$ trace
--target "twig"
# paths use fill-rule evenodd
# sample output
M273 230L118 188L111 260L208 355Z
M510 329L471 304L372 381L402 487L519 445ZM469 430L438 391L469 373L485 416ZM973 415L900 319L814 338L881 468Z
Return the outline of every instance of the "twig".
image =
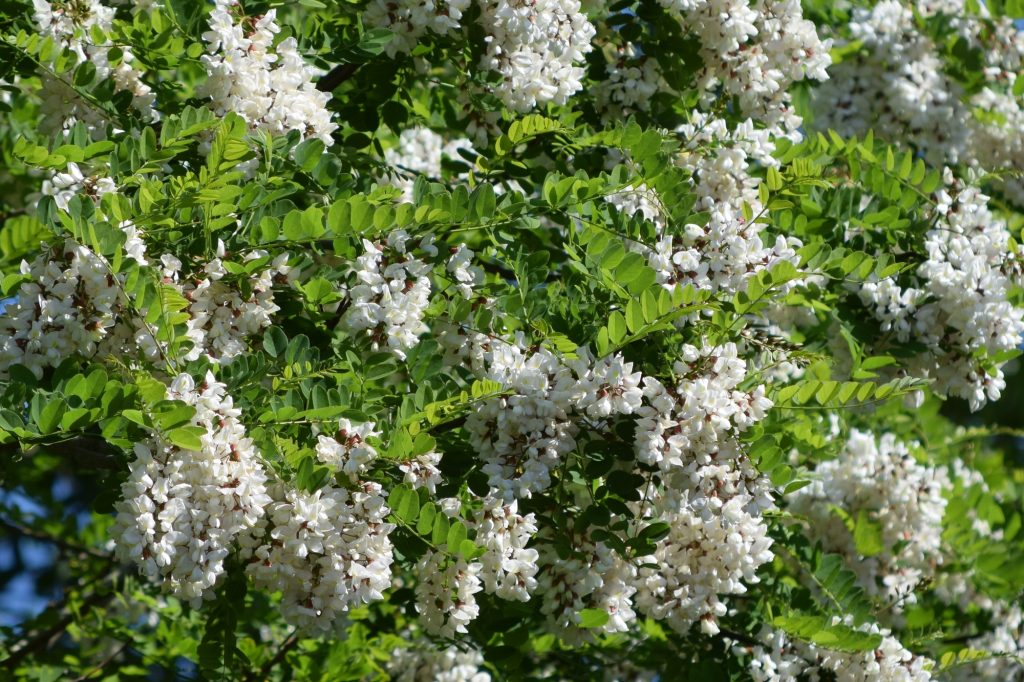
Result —
M73 682L83 682L96 673L101 671L105 668L112 662L129 646L129 642L122 642L120 647L118 647L109 655L92 668L82 675L76 678Z
M12 671L16 669L24 659L33 654L52 646L55 642L74 621L76 616L75 612L69 612L52 625L30 637L24 639L12 648L9 656L1 661L7 670ZM115 569L110 578L110 591L105 593L97 591L90 595L82 604L76 613L80 614L114 597L116 592L113 588L120 573Z
M353 76L362 64L344 64L333 67L333 69L319 79L315 86L318 91L325 92L331 92L344 82Z
M757 646L762 644L762 643L745 634L725 629L720 629L720 634L727 638L732 639L749 646Z
M299 642L299 637L297 632L293 632L285 641L279 649L273 658L262 665L259 671L253 671L245 678L245 682L255 682L269 679L269 674L278 664L282 662L287 654Z
M0 516L0 527L22 536L54 544L61 549L81 555L86 555L101 559L110 559L110 555L95 549L70 543L60 538L4 518Z

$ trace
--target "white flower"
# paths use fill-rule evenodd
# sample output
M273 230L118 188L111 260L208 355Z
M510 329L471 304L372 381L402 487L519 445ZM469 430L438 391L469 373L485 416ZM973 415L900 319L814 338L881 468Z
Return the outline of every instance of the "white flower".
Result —
M360 483L354 491L328 487L309 493L279 485L273 488L274 502L268 506L266 523L246 541L250 563L247 570L260 588L282 592L282 612L286 620L304 632L312 634L334 630L342 624L346 612L355 607L382 599L384 591L391 587L392 546L388 536L395 526L384 521L389 512L380 485L373 483Z
M337 431L333 437L320 435L315 450L319 461L345 473L354 481L367 470L368 466L377 456L377 451L366 442L366 438L375 438L381 433L374 430L375 422L355 423L343 418L339 422Z
M420 615L420 624L429 633L437 636L452 638L458 633L467 633L466 625L480 614L474 595L482 589L478 575L481 567L479 563L469 563L461 558L453 559L440 552L428 551L416 565L417 582L415 587L416 597L416 608Z
M251 30L235 23L231 13L236 4L230 0L216 0L216 5L209 18L209 30L202 35L207 44L207 53L201 57L208 76L198 89L199 96L210 98L213 110L221 116L231 111L243 117L250 127L279 135L297 129L304 139L317 137L329 147L333 142L331 134L337 127L326 107L331 95L316 89L313 79L317 72L304 61L297 49L297 41L291 36L273 47L274 35L281 30L276 21L276 10L271 10L251 24Z
M122 560L135 562L145 576L196 607L214 596L214 589L224 572L224 563L240 536L256 527L271 501L266 488L267 477L254 447L239 419L240 413L222 385L210 373L199 388L188 374L175 376L167 393L169 399L182 401L196 409L191 423L204 429L199 450L189 451L174 445L156 433L149 441L136 444L128 480L121 486L124 499L115 506L118 513L112 533L116 540L116 553Z

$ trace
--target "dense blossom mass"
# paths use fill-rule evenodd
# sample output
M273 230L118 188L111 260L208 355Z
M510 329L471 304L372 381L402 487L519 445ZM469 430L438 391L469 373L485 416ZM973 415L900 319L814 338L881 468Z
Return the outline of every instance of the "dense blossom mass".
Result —
M1024 40L1004 3L907 1L802 3L792 0L661 0L651 3L562 0L407 0L185 3L13 0L0 14L0 437L6 486L44 511L0 500L0 526L58 547L65 596L39 619L4 631L5 664L18 679L89 678L115 668L166 677L189 661L205 679L487 681L509 677L557 680L1017 680L1024 668L1022 480L1011 445L998 451L991 436L1019 432L954 424L1009 394L1024 334L1024 268L1019 250L1024 194ZM83 498L63 509L64 488Z

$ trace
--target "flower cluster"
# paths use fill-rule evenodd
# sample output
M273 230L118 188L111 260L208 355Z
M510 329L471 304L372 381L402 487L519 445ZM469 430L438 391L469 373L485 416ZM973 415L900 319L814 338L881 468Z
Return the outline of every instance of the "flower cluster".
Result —
M907 446L890 433L877 438L871 433L853 430L838 458L818 464L813 482L789 498L788 509L808 520L807 532L811 538L823 542L829 550L843 554L869 594L881 594L898 608L915 602L914 589L922 579L930 577L942 562L942 522L951 485L946 470L917 463ZM880 546L870 548L871 556L862 556L851 532L840 515L829 506L836 505L856 524L868 524L877 530Z
M1024 39L1009 16L992 19L984 7L974 14L963 1L938 2L886 0L868 8L854 8L849 26L849 36L861 49L829 70L833 79L815 93L816 126L834 129L845 135L863 134L869 129L888 139L901 138L921 152L932 164L967 163L991 170L1007 167L1020 169L1024 139L1020 123L1024 118L1024 108L1013 92L1024 51ZM981 55L980 88L956 80L946 62L944 46L926 31L929 23L951 21L964 44ZM1024 198L1019 181L1009 181L1002 186L1018 201Z
M886 630L874 625L866 625L856 628L862 632L883 636L878 649L860 653L848 653L789 639L784 633L765 626L758 637L763 644L740 650L751 655L748 667L752 679L758 682L779 682L799 679L806 676L810 679L822 679L826 674L843 681L866 680L883 680L887 682L926 682L932 679L929 669L933 664L923 657L915 655L904 647ZM836 618L832 625L843 623L848 626L853 624Z
M287 264L289 256L281 253L266 269L258 270L247 279L244 288L249 296L243 295L243 288L223 281L229 273L221 259L224 255L223 244L218 246L218 256L204 265L201 271L189 277L182 273L183 263L170 253L161 256L161 271L164 285L181 295L186 303L184 310L187 315L185 336L193 345L183 357L186 361L204 357L219 363L227 362L245 352L248 338L259 333L271 324L272 316L280 309L275 302L272 289L275 283L288 283L291 269ZM135 334L135 341L144 356L153 361L160 360L163 345L153 334L151 328L143 327ZM257 250L247 253L243 262L252 263L269 260L267 253Z
M670 228L655 191L648 188L639 188L618 193L608 198L619 209L631 214L639 213L656 224L658 239L654 245L636 247L647 254L650 266L656 271L659 282L668 288L690 284L698 289L733 292L743 290L749 277L784 260L796 262L796 250L803 244L797 239L778 236L769 247L762 238L762 225L745 217L745 209L758 215L763 209L758 193L759 179L751 175L751 166L756 163L771 167L779 164L772 156L775 147L767 130L756 128L749 118L731 131L725 121L694 112L691 122L680 127L678 131L686 138L686 150L676 163L693 173L694 190L699 198L695 209L708 212L707 224L690 223L678 228Z
M367 7L363 20L373 26L389 29L394 34L385 49L390 56L412 51L420 37L429 32L439 36L454 33L461 28L460 19L471 4L468 0L376 0Z
M388 536L395 526L384 521L389 512L379 483L360 483L353 491L328 486L311 493L281 485L270 488L274 499L268 505L264 522L242 541L248 548L249 562L247 571L259 587L282 593L281 610L286 621L307 632L336 630L348 609L383 598L383 592L391 587L392 544Z
M403 200L411 202L413 198L413 182L416 176L421 175L432 180L442 178L442 158L459 159L458 150L473 148L468 139L462 138L455 139L446 143L440 135L425 127L413 127L403 130L399 136L397 147L386 149L385 156L391 175L385 181L400 188L403 194Z
M100 80L112 80L116 91L132 93L132 107L147 118L157 118L158 114L154 109L155 96L151 89L142 79L142 74L133 64L135 58L128 46L117 46L119 57L112 63L111 51L115 47L113 43L93 44L94 35L111 35L115 10L102 4L97 0L85 0L51 3L46 0L33 0L34 16L40 35L51 38L61 47L75 54L80 62L90 62L95 68L95 79ZM43 103L42 109L44 116L42 127L48 132L59 132L70 128L80 120L97 136L105 126L105 114L96 103L85 99L60 77L46 75L38 94Z
M973 650L987 652L995 656L975 662L973 665L956 668L952 671L952 678L958 682L970 682L981 680L992 682L1014 679L1020 672L1020 660L1024 654L1024 614L1019 604L1001 604L992 614L993 629L985 634L968 642L968 646Z
M43 181L40 192L41 196L52 196L57 207L67 212L71 198L81 195L92 199L94 203L99 201L103 195L116 191L116 186L112 179L98 175L87 175L77 163L69 162L63 172L55 172L50 179Z
M648 55L641 54L633 44L628 42L617 49L615 59L607 64L607 77L598 84L596 94L598 105L607 119L649 109L651 98L658 92L664 90L665 84L657 60Z
M599 630L609 633L626 632L636 616L631 598L637 590L637 569L633 564L615 553L602 542L595 542L585 534L573 532L574 552L570 557L560 556L550 544L545 544L538 560L541 567L538 590L546 596L540 611L547 616L548 626L564 640L577 643L591 639L592 635L580 627L582 609L597 609L609 614L609 619Z
M489 476L489 485L509 501L543 491L551 484L550 472L576 444L575 438L581 417L605 418L615 414L631 414L640 407L640 375L618 356L593 361L584 348L577 359L568 363L546 348L531 353L520 334L511 343L476 333L462 343L472 365L480 370L482 377L497 382L514 393L510 396L489 400L468 418L466 428L484 464L481 470Z
M926 259L916 272L921 286L902 288L894 281L869 282L862 286L859 293L861 299L882 323L882 329L893 333L899 341L917 340L930 350L913 364L918 376L934 378L937 391L967 399L974 410L999 397L1006 383L998 366L991 370L982 363L985 358L1020 347L1024 330L1024 311L1010 303L1010 292L1021 280L1020 266L1010 246L1010 234L1005 222L990 212L987 197L972 186L964 186L947 175L950 185L937 193L936 224L925 236Z
M442 552L429 551L421 558L416 567L416 608L420 616L420 624L428 633L438 636L452 638L458 633L467 633L466 625L480 615L475 594L483 590L479 575L481 568L480 562L467 562L464 558L453 558Z
M412 254L410 236L403 230L396 230L388 234L386 242L379 245L363 239L364 254L357 258L355 268L356 283L349 292L350 306L344 317L344 325L351 333L364 332L370 336L375 347L387 347L400 358L405 358L405 352L417 344L419 336L429 330L423 319L431 291L430 265ZM427 257L437 256L437 250L428 237L420 241L419 248Z
M481 61L481 67L499 73L503 80L494 92L510 110L525 112L540 104L549 103L564 104L570 96L580 90L585 72L582 61L592 48L591 41L595 34L595 28L581 11L579 0L485 0L481 5L480 24L486 34L487 50Z
M27 279L17 290L17 300L5 306L0 322L0 375L4 375L12 364L21 364L41 378L44 368L57 366L66 358L79 354L86 356L108 356L119 353L127 339L123 326L118 325L125 302L124 296L105 259L72 239L67 239L36 258L31 265L23 262L20 271Z
M210 373L198 387L192 377L183 373L173 379L167 391L168 399L181 401L195 410L190 424L201 429L199 448L189 449L175 444L169 437L156 432L150 440L136 444L128 480L122 485L123 500L116 505L117 515L113 533L119 558L136 563L144 575L195 606L214 596L214 588L225 572L224 563L238 538L256 527L272 500L267 491L267 475L239 417L241 413L222 385Z
M487 551L480 557L481 568L480 572L486 592L508 600L527 601L537 586L536 578L538 555L537 549L526 547L538 530L534 514L521 515L518 511L518 501L507 502L497 497L489 495L482 500L480 509L475 513L476 543Z
M316 447L316 456L319 461L346 474L353 480L363 473L378 454L374 447L367 443L367 439L378 437L380 433L374 430L374 422L354 423L342 417L339 421L338 429L334 436L319 435Z
M806 79L823 81L829 78L826 69L831 63L830 55L831 41L820 41L813 23L804 19L800 3L795 0L761 0L751 3L740 0L659 0L664 7L679 13L683 28L699 37L704 66L698 85L711 97L719 86L729 95L737 97L743 112L780 131L795 131L802 122L793 110L789 90L793 83Z
M663 487L645 491L655 517L666 520L670 528L668 536L659 542L650 564L660 567L640 569L636 602L640 610L684 632L699 620L704 632L717 633L717 621L727 610L719 595L745 593L747 584L758 582L755 570L773 557L762 511L773 506L770 485L743 453L735 437L763 417L771 405L762 386L748 393L736 389L746 376L746 366L733 344L700 349L690 346L683 349L687 364L677 362L676 373L683 377L678 386L667 388L653 378L645 379L645 405L637 422L636 451L638 460L662 470Z
M211 99L211 108L220 116L232 111L241 116L251 128L266 130L274 135L296 130L305 138L318 138L328 145L334 143L331 134L337 127L326 106L331 95L317 90L313 81L316 71L304 61L294 37L287 38L274 45L274 35L281 31L276 21L276 10L270 10L261 17L241 17L237 21L233 14L238 8L237 0L218 0L210 18L210 29L202 35L207 45L207 53L202 58L208 76L199 89L201 96Z
M388 672L396 682L491 682L491 675L483 669L484 659L480 651L475 649L463 650L454 646L438 649L428 642L424 641L418 646L394 649L388 663Z

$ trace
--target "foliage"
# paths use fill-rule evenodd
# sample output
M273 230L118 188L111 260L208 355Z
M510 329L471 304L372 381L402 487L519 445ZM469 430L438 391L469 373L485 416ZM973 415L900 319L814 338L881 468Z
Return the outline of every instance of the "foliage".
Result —
M1016 679L1024 665L1021 469L992 444L993 431L959 426L940 410L964 400L972 411L999 399L1022 342L1021 160L990 151L995 136L1013 150L1024 40L1011 27L1016 3L962 3L963 17L920 3L672 2L391 2L96 2L0 2L0 394L0 525L10 537L48 543L61 595L35 616L1 629L3 664L13 679L409 680L430 679ZM943 145L895 114L838 94L824 69L892 69L861 27L899 7L970 123L970 137ZM863 122L829 111L840 104L862 113Z

